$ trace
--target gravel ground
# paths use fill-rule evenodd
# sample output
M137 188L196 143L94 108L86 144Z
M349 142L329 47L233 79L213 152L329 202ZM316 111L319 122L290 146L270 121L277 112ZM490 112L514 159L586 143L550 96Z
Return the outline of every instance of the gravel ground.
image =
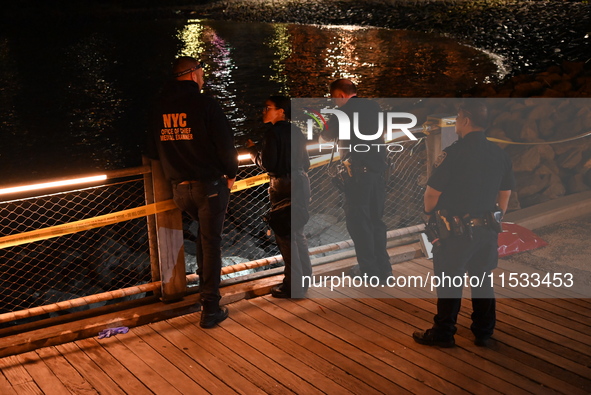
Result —
M509 263L510 268L513 264L516 268L521 265L545 272L558 273L572 273L574 278L587 286L587 288L591 287L591 245L589 241L591 225L591 214L582 217L550 225L537 229L534 233L547 242L547 246L536 249L515 254L501 259ZM587 293L591 298L591 293Z

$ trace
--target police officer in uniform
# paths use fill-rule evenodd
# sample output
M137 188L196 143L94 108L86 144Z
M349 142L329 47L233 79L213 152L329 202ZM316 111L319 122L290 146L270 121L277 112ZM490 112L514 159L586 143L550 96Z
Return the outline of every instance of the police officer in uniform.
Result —
M165 175L172 185L174 201L179 208L187 213L199 223L199 233L197 239L197 259L202 309L200 327L209 328L224 320L228 315L228 310L219 306L220 295L219 290L221 270L221 236L231 188L235 180L238 167L237 151L234 145L234 136L226 117L217 101L201 93L204 80L203 64L192 57L180 57L175 60L173 67L174 79L165 86L157 101L151 122L146 149L146 156L160 160Z
M493 333L496 321L495 300L490 273L498 264L498 224L507 207L510 195L515 185L511 161L507 153L495 144L487 140L484 131L487 125L488 112L485 104L477 99L469 99L459 106L455 129L460 139L445 149L435 164L424 195L424 213L431 216L441 214L444 220L438 221L447 229L441 229L440 236L447 236L439 248L434 248L433 257L434 274L442 280L456 276L464 277L465 273L485 280L481 286L471 288L473 309L471 329L477 346L486 346ZM454 347L457 318L461 303L462 287L455 287L449 280L437 289L437 311L432 328L425 331L415 331L412 338L418 343L431 346ZM495 221L492 214L498 208L501 212ZM449 233L447 227L446 223L450 224Z
M392 271L387 250L387 229L383 220L386 192L385 178L387 150L382 146L380 150L376 145L385 143L383 134L373 140L362 140L351 130L351 139L347 141L338 141L339 121L334 119L321 134L322 140L336 140L340 150L341 161L346 165L347 172L343 172L345 203L344 207L347 229L353 241L358 263L349 274L379 278L382 283L386 282ZM376 101L357 97L357 89L354 83L346 79L339 79L330 84L330 94L341 111L348 115L351 125L355 122L353 113L358 113L359 132L366 136L375 135L378 130L378 116L381 110ZM354 148L362 144L363 148ZM364 148L370 146L369 151Z

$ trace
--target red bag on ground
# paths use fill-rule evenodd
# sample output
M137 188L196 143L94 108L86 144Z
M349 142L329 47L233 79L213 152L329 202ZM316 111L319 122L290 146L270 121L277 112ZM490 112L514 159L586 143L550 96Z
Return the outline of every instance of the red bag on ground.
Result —
M548 244L538 236L533 233L532 231L514 223L503 223L503 232L499 234L498 241L498 251L499 257L507 256L515 253L534 249L545 246Z

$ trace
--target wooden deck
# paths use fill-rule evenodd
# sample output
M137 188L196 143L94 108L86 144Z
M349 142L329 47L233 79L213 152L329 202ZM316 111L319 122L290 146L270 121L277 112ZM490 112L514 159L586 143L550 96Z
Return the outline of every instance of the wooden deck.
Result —
M274 299L268 295L229 304L230 318L214 329L205 330L198 327L199 313L185 315L133 328L128 333L99 340L95 337L40 349L0 359L0 394L195 394L205 393L284 394L288 393L369 394L434 393L517 394L591 394L591 299L498 299L498 326L491 348L475 347L470 329L470 303L463 303L455 349L432 348L415 344L411 336L414 330L430 327L435 306L433 299L370 299L332 298L325 292L326 297L301 300ZM411 273L429 267L430 261L420 258L394 266L395 270Z

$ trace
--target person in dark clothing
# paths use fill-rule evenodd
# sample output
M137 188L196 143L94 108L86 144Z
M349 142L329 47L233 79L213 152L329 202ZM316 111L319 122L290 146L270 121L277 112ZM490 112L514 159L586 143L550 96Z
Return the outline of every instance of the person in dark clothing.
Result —
M276 242L284 260L285 265L283 282L272 288L272 296L280 298L303 298L308 288L302 282L303 276L311 276L312 272L307 240L304 233L304 227L309 218L310 184L307 172L310 166L310 161L307 153L305 136L289 122L291 111L290 99L284 96L271 96L265 103L263 111L263 122L272 124L265 134L260 151L251 140L247 143L254 162L270 175L269 196L271 204L270 224L275 235ZM283 215L279 214L281 206L285 210ZM273 215L280 215L282 217L274 220Z
M330 94L341 111L348 115L351 125L354 120L353 113L358 113L359 131L366 136L376 135L373 140L361 140L354 131L350 131L350 140L338 140L339 126L337 120L329 122L328 126L321 134L322 139L336 141L340 151L341 160L347 169L344 173L345 216L348 231L354 243L358 266L353 267L349 274L359 276L378 277L383 284L392 273L387 247L387 229L383 219L386 194L385 173L387 166L386 156L388 151L384 147L380 149L372 144L384 144L383 133L377 134L380 108L377 102L363 98L358 98L355 84L345 79L339 79L330 84ZM368 150L354 148L360 145L372 147Z
M146 152L146 156L160 160L165 175L172 185L174 201L179 208L189 214L199 225L197 241L197 257L202 309L200 325L205 328L213 327L228 316L227 308L219 306L220 295L219 290L221 270L221 236L231 188L235 180L238 166L237 151L234 145L234 136L226 117L217 101L201 93L204 77L203 64L190 57L181 57L175 60L173 67L174 79L166 85L156 103L150 127Z
M487 125L487 107L479 100L471 99L460 106L456 120L456 132L460 139L445 149L435 163L424 196L424 214L431 216L440 213L452 224L455 218L463 234L452 232L433 253L434 274L441 279L445 276L453 277L467 275L487 279L479 286L471 287L473 312L471 329L477 346L486 346L493 333L496 321L494 289L489 274L498 264L498 232L501 228L494 226L501 221L494 221L491 215L499 206L502 215L506 210L511 192L515 185L511 161L507 153L495 144L487 140L484 131ZM461 306L462 287L454 287L450 281L437 288L437 311L432 328L425 331L416 331L412 336L417 343L431 346L454 347L457 317Z

